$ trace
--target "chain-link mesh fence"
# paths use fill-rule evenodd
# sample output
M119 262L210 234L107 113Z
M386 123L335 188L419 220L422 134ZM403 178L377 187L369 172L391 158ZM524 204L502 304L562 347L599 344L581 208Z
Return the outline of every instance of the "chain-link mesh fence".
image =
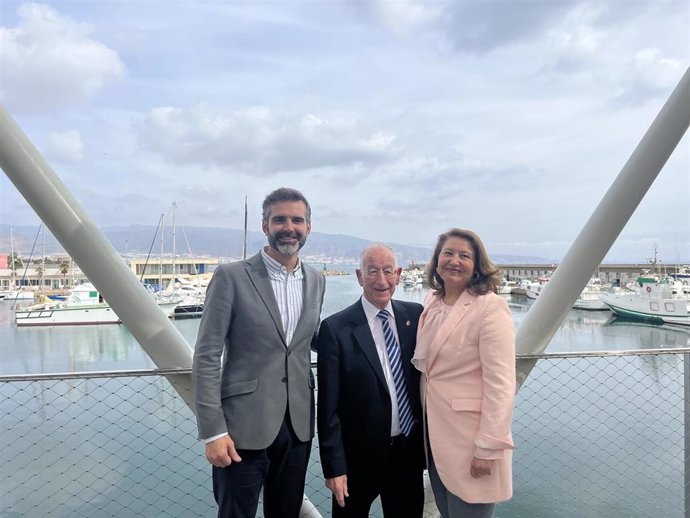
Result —
M197 437L194 416L164 377L154 371L146 374L59 379L0 377L0 518L37 517L215 517L209 468ZM513 500L497 506L496 517L550 518L563 517L684 517L685 460L684 356L665 350L655 354L549 357L539 362L518 395L513 429L516 443ZM330 515L330 496L323 483L318 457L318 444L315 440L305 492L324 517ZM380 508L376 503L371 514L380 517Z

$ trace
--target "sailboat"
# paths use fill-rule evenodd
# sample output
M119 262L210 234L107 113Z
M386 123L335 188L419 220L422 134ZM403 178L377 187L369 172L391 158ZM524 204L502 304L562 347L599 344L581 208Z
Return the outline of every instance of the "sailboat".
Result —
M172 212L173 218L172 233L173 246L172 257L172 279L168 289L173 294L173 298L181 297L173 312L174 319L193 318L201 317L203 312L206 289L198 284L195 287L193 284L180 282L177 277L176 266L176 202L173 202L173 208ZM198 282L199 275L196 271L196 277Z
M15 262L17 258L15 255L13 232L10 228L10 242L11 252L8 261L8 266L11 270L12 278L12 284L9 290L0 291L0 300L6 300L11 302L22 301L33 301L35 298L35 293L30 290L26 290L22 287L17 287L17 284Z

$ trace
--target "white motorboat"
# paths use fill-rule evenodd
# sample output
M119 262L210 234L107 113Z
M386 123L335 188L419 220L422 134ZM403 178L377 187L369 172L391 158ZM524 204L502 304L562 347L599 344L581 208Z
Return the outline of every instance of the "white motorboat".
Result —
M19 301L33 301L35 298L35 292L21 289L19 290L12 290L4 291L0 292L0 300L5 300L10 302Z
M594 311L608 311L609 309L608 305L601 300L599 296L601 294L603 286L601 280L595 277L591 279L573 304L573 308Z
M526 285L525 289L525 293L528 298L533 299L537 299L540 294L546 285L546 283L538 282L531 282Z
M190 294L183 297L182 299L174 309L173 315L175 319L202 317L205 299L204 294Z
M600 293L600 299L609 306L616 315L633 319L661 323L666 323L684 325L690 325L690 299L684 294L681 283L662 280L661 282L644 282L638 278L638 282L626 290L615 293Z
M511 294L514 289L518 287L518 283L514 281L506 281L504 280L498 285L496 293L503 295L507 295Z
M591 279L573 304L573 308L595 311L604 310L610 309L605 303L600 300L599 295L601 292L602 284L599 278ZM545 283L543 279L539 281L527 284L525 291L528 298L537 299L547 284L548 278Z
M528 287L531 282L531 281L524 279L522 280L521 280L511 289L510 293L513 295L526 295L526 291L527 285Z
M424 281L424 272L416 267L415 269L403 271L401 275L401 281L404 288L422 288Z
M85 283L74 288L68 298L64 301L58 301L47 299L37 304L22 308L15 311L15 321L17 326L36 326L79 325L116 324L122 322L113 309L105 302L100 294L91 283ZM165 312L167 316L171 316L178 301L158 302L159 307Z

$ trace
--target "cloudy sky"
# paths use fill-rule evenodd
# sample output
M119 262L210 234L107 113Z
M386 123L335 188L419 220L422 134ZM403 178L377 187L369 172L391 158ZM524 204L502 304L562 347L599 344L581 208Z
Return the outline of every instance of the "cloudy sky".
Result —
M260 203L267 192L282 185L302 189L313 205L313 231L408 244L432 245L437 234L454 225L477 230L492 253L561 258L646 131L690 63L690 0L604 1L545 0L273 1L157 1L74 0L34 3L3 0L0 6L0 100L98 225L152 224L176 201L178 219L184 226L242 227L244 196L248 196L250 222L259 229ZM612 249L608 259L645 260L656 241L663 261L690 260L690 137L687 133ZM39 223L36 216L4 174L0 176L0 222L14 225Z

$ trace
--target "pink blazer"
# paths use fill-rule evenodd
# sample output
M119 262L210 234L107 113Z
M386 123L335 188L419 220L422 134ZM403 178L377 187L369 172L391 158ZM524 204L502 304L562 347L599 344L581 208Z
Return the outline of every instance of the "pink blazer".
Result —
M428 439L439 476L447 489L469 503L488 503L504 501L512 497L512 448L511 424L516 385L515 376L515 332L511 313L505 300L494 293L476 296L465 291L451 309L435 334L424 333L424 322L430 305L437 297L429 295L419 322L417 348L423 347L425 359L413 361L422 371L422 397L428 428ZM492 475L475 479L470 476L470 465L474 456L495 459Z

